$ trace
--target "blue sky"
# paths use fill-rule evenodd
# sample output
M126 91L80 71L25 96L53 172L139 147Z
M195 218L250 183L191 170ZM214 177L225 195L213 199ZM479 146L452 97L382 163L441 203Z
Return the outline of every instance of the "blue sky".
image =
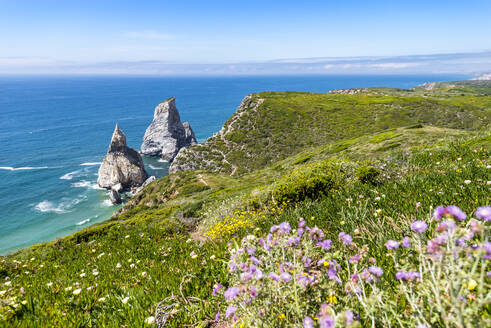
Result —
M427 54L443 54L485 52L491 51L491 0L442 1L438 0L388 1L292 1L288 0L276 1L213 1L102 1L49 1L0 0L0 72L22 70L56 71L63 67L90 67L101 72L114 70L114 66L141 63L143 67L149 63L186 65L197 64L201 65L259 63L288 58L336 57L388 57Z

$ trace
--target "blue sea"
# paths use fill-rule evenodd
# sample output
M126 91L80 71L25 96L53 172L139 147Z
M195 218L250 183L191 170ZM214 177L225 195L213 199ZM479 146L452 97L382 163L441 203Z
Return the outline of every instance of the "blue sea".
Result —
M119 208L109 203L107 192L98 188L96 183L98 167L105 155L115 124L119 125L126 135L129 147L139 149L146 128L152 119L155 106L170 96L174 96L183 121L189 121L200 143L220 129L222 125L233 113L244 96L253 92L268 91L297 91L326 92L335 88L373 87L378 86L409 88L425 82L460 80L468 77L459 75L418 75L402 76L392 75L332 76L200 77L49 77L5 76L0 78L0 253L5 254L36 243L53 240L107 219ZM144 158L147 171L152 175L160 177L167 175L168 164L156 158Z

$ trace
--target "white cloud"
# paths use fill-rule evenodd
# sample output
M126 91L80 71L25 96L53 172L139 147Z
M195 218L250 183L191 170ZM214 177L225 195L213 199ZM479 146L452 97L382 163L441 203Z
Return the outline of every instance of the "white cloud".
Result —
M411 63L405 62L407 63L401 62L402 63L393 62L389 62L387 63L373 64L369 66L376 68L389 69L397 69L406 68L415 67L423 65L423 63L417 63L415 62Z
M135 31L127 32L124 34L126 37L138 39L157 40L166 40L174 38L173 34L164 33L152 30L147 30L143 31Z

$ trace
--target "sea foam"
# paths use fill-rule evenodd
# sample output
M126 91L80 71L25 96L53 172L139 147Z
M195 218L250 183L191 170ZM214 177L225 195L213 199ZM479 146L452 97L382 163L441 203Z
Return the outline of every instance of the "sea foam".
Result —
M164 170L164 168L160 167L156 167L150 164L149 167L154 170Z
M82 163L79 165L84 166L91 166L100 165L103 163L101 162L85 162L87 163Z
M79 170L75 170L77 171L70 172L60 177L60 179L65 180L72 180L74 176L78 174L81 171Z
M83 225L89 222L90 222L90 218L83 220L75 224L79 226L82 225Z
M0 170L19 171L24 170L34 170L47 169L50 167L44 166L42 167L21 167L17 168L11 167L0 167Z

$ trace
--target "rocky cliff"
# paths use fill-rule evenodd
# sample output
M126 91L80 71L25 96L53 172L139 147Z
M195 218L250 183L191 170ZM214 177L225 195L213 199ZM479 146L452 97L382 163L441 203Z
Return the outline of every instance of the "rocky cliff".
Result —
M98 173L98 183L101 188L112 189L118 192L123 189L141 186L144 183L148 176L141 157L139 153L133 149L129 148L126 143L126 135L119 129L118 125L116 125L108 150L107 154L100 167Z
M178 153L180 149L186 146L196 144L196 139L193 131L188 122L181 123L179 112L176 107L175 98L172 97L158 105L155 109L153 122L148 127L145 133L141 147L141 154L149 156L158 156L167 161L172 161Z

